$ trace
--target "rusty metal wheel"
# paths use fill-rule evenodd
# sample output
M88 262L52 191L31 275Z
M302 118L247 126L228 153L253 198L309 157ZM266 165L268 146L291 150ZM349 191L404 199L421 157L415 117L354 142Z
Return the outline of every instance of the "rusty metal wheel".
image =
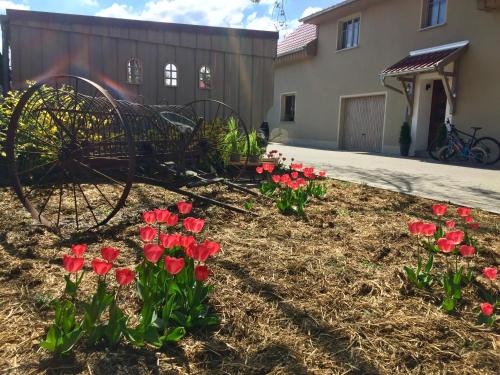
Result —
M185 116L191 117L196 124L194 130L186 140L184 147L185 163L194 165L199 169L204 170L208 172L213 171L218 174L237 179L245 172L249 163L249 158L248 154L243 154L239 160L232 159L231 144L231 139L226 136L234 127L240 138L239 143L241 148L248 149L250 144L249 137L249 131L239 113L228 105L218 100L204 99L194 101L183 106L181 113Z
M84 78L64 75L47 78L28 88L22 96L14 111L9 124L6 147L9 172L15 193L33 217L52 231L64 236L73 232L84 231L106 224L124 205L135 176L135 154L133 137L114 100L104 88Z

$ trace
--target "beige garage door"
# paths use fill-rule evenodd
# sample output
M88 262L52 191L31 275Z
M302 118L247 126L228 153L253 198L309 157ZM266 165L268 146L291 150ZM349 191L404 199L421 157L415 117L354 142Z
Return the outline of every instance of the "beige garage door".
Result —
M341 130L341 147L346 150L373 152L381 152L382 148L382 142L384 121L385 95L378 95L376 96L369 96L343 99L342 103L343 109L343 122Z

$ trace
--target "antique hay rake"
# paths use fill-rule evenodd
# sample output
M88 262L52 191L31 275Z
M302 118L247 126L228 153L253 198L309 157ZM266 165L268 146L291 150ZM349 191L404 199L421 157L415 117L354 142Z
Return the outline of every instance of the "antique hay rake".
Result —
M90 80L76 76L62 75L48 78L28 88L14 110L8 129L6 147L8 167L14 190L22 203L35 219L56 233L63 233L89 230L105 224L123 207L134 181L155 184L177 193L239 212L249 212L241 208L189 191L192 187L221 183L249 194L256 193L234 182L246 167L246 160L237 164L228 162L228 145L224 142L228 125L237 126L244 142L249 143L247 129L239 114L222 102L213 100L200 100L181 106L161 106L145 105L115 99L103 88Z

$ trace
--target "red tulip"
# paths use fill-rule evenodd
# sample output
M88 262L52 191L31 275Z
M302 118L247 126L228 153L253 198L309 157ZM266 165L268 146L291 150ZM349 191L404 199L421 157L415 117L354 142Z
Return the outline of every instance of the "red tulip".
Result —
M423 228L424 223L420 221L416 221L408 224L408 228L411 234L413 235L417 235L421 234L422 226Z
M192 243L186 251L186 255L198 261L199 261L203 262L207 260L210 255L210 253L211 249L203 244L200 244Z
M469 216L471 209L472 208L461 207L459 208L457 208L457 214L461 217Z
M166 248L172 248L178 246L180 246L180 238L182 237L179 233L173 234L162 234L164 233L160 234L160 241L163 247Z
M495 280L497 275L497 269L493 267L487 267L483 269L483 275L490 280Z
M300 187L301 186L307 185L307 181L306 183L305 179L301 178L299 178L296 180Z
M194 233L198 233L202 231L205 221L204 219L197 219L192 217L188 217L183 220L183 225L186 230Z
M180 236L179 241L179 245L186 249L193 243L195 242L195 238L192 236Z
M474 255L475 249L473 246L463 245L459 248L460 254L464 257L470 257Z
M299 175L300 174L296 171L291 172L290 174L293 179L297 179Z
M280 181L280 176L278 175L272 175L272 181L275 183L279 183Z
M163 254L164 251L162 247L158 245L154 244L145 244L144 247L144 255L146 259L153 263L156 263L160 259Z
M436 204L432 206L432 210L435 215L438 216L443 216L446 212L448 207L446 205L442 205Z
M207 280L210 272L207 266L201 265L197 265L194 270L195 278L197 281L203 282Z
M209 256L214 255L219 252L221 247L219 243L211 241L205 240L203 243L203 245L207 247L209 250Z
M449 240L445 238L441 238L437 240L436 243L442 252L446 253L450 253L454 248L455 246L454 242Z
M319 174L320 177L325 177L326 176L326 172L324 171L320 171Z
M119 285L123 286L127 285L133 281L135 277L135 273L129 269L116 269L115 273L116 279Z
M264 170L263 169L262 167L258 166L257 168L256 166L256 171L258 174L262 174Z
M451 220L447 220L446 222L445 220L445 224L447 228L452 229L454 228L456 224L455 221Z
M68 272L74 273L80 271L83 267L84 263L84 259L82 257L76 256L73 257L65 254L63 257L63 265L64 269Z
M283 183L288 183L291 179L289 174L284 174L280 176L280 181Z
M99 275L104 275L110 271L112 267L112 264L107 262L106 261L95 258L92 262L92 267L95 273Z
M459 230L457 231L449 232L445 235L448 240L452 241L455 245L459 244L463 241L464 237L464 232Z
M156 221L161 223L166 221L167 219L171 214L168 210L158 209L156 209L154 210Z
M263 170L268 172L271 173L273 172L275 167L274 164L268 163L263 163L262 166Z
M78 257L82 257L84 253L85 253L87 249L87 245L85 244L77 244L71 246L71 250L74 255Z
M101 248L101 254L104 259L110 263L112 263L119 255L120 251L117 249L110 247L105 247Z
M490 303L481 303L480 306L482 313L487 317L491 316L493 314L494 308Z
M147 226L140 229L140 236L143 241L147 242L151 241L156 237L157 231L157 230L151 227Z
M464 216L466 217L462 217L462 218L465 223L469 223L473 222L473 218L470 216Z
M472 223L468 224L468 227L473 230L476 230L480 228L480 224L478 223Z
M302 170L303 166L302 164L291 164L290 167L293 170L300 170L298 171Z
M155 223L156 221L156 215L154 211L145 211L147 212L143 212L142 216L145 223L149 224L150 225Z
M423 223L421 227L421 234L427 237L429 237L434 236L434 235L436 231L436 225L432 223Z
M297 190L299 188L299 184L295 181L290 181L289 183L288 181L288 186L293 190Z
M312 167L305 167L307 168L303 168L303 173L306 174L313 174L314 172L314 168Z
M178 220L178 215L172 214L170 214L164 221L164 223L168 226L175 226L177 224Z
M193 204L189 202L178 202L177 205L178 210L180 214L188 214L191 212Z
M168 273L172 275L179 274L177 273L181 272L185 265L184 258L178 258L167 256L165 258L165 267Z

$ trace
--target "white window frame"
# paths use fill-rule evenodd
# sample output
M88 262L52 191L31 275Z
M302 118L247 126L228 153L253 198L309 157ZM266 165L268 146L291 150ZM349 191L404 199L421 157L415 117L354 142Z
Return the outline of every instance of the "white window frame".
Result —
M445 25L447 21L447 11L448 13L449 0L422 0L421 17L421 26L420 24L422 30L429 29ZM439 2L437 19L437 23L431 23L432 17L430 10L430 5L435 2ZM441 14L443 17L441 23L440 18Z
M132 57L127 60L127 83L137 85L142 84L143 80L143 71L142 62L139 58L135 57Z
M361 14L354 14L356 15L351 15L342 19L338 21L338 30L337 47L337 51L347 50L359 47L360 43L361 25ZM348 45L344 46L344 25L351 22L354 26L354 21L357 21L357 35L355 32L355 27L352 28L352 34L353 41L352 45ZM356 35L356 41L354 44L354 38Z
M289 92L287 93L282 93L280 103L281 101L280 116L280 120L281 122L290 123L294 123L296 120L297 110L296 112L297 104L297 93L295 92ZM286 97L290 97L291 96L295 97L294 98L293 109L293 120L290 120L286 119Z
M178 85L179 74L178 71L176 64L172 63L168 63L165 65L164 74L164 82L165 86L170 87L177 87Z
M209 65L202 65L199 70L199 73L198 88L202 90L210 90L212 87L212 83L213 79L212 70ZM208 80L208 85L207 83Z

